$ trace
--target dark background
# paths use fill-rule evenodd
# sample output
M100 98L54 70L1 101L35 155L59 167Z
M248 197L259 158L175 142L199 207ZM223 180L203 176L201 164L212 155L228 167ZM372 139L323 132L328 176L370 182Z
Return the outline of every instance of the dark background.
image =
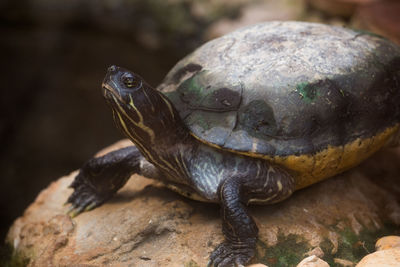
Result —
M98 150L122 138L113 125L110 113L100 94L100 86L107 67L113 64L123 66L138 73L154 86L160 83L167 72L179 59L205 41L244 25L267 20L303 20L341 25L348 25L377 32L400 41L399 4L392 1L383 1L379 6L361 5L359 0L346 5L330 5L341 1L327 0L328 6L320 5L325 1L275 0L253 1L200 1L126 0L112 1L70 0L66 1L54 0L0 0L0 89L0 240L4 239L10 225L49 183L78 168Z
M182 57L203 41L203 31L214 19L207 17L195 17L186 11L192 8L188 0L166 6L165 1L92 1L88 0L76 1L43 1L15 0L0 2L0 31L1 35L0 48L1 67L0 130L0 240L4 239L10 225L49 183L78 168L98 150L122 138L113 125L110 111L103 101L100 91L101 82L108 66L112 64L123 66L139 73L154 87L160 82L170 68ZM224 9L220 15L230 17L235 10Z
M5 234L10 224L48 183L76 169L99 149L122 137L113 126L110 114L100 94L100 85L106 69L111 64L121 65L141 73L153 85L157 85L163 76L179 57L161 49L151 50L137 43L132 32L124 32L114 28L101 27L87 19L84 11L71 18L36 18L25 8L15 8L10 4L7 8L3 7L0 17L1 40L0 45L1 60L0 137L0 193L1 229L0 238L4 241ZM43 17L58 10L45 10Z

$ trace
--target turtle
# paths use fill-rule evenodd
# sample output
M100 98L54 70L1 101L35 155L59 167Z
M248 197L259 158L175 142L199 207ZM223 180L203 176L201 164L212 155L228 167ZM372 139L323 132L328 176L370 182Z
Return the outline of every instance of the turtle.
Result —
M198 200L218 203L221 209L223 240L210 255L209 266L241 266L247 264L255 255L258 227L246 208L249 203L269 204L282 201L298 190L343 172L355 166L384 146L398 144L400 127L400 48L383 37L365 32L321 24L290 22L266 22L242 28L206 43L177 63L156 90L136 73L114 65L109 67L102 84L102 94L111 109L115 125L135 144L86 161L70 186L75 189L66 202L71 204L69 214L73 216L99 206L113 196L134 173L161 181L169 188L187 197Z

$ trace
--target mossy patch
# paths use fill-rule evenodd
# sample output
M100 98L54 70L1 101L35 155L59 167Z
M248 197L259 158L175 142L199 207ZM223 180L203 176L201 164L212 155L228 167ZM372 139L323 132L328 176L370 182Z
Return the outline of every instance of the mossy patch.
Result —
M28 265L29 261L30 260L14 251L13 247L9 244L8 243L1 246L0 247L0 266L5 267L23 267Z
M347 260L356 263L360 261L366 255L375 251L375 244L378 239L387 235L400 235L400 228L390 224L385 224L382 229L376 230L371 230L365 229L361 231L359 235L353 232L351 228L339 229L334 226L332 230L340 235L338 249L336 253L332 255L333 245L327 238L318 246L323 250L324 254L323 260L327 262L331 267L340 266L333 261L336 258ZM301 236L290 234L286 236L281 233L278 236L278 244L272 247L268 247L263 241L259 241L257 246L256 261L265 264L270 267L296 266L301 260L307 257L306 253L314 248Z
M306 103L310 103L314 101L317 96L318 98L319 94L318 89L315 85L307 83L298 83L296 87L296 91L300 96Z
M396 235L400 234L400 228L395 226L391 224L385 224L381 229L375 230L369 230L365 228L361 231L359 235L353 232L350 228L346 228L342 230L335 230L340 236L339 244L337 253L333 255L331 253L333 246L330 241L326 240L319 245L325 253L324 260L328 262L332 266L339 266L334 263L334 258L338 258L347 260L351 261L355 263L359 262L364 256L375 251L375 244L378 239L384 236L389 235Z
M286 236L282 234L278 234L278 245L271 247L267 247L266 244L261 241L258 242L258 247L256 256L257 260L271 267L278 266L295 266L304 258L304 254L308 251L310 247L308 243L303 237L292 234Z
M205 72L201 70L200 74L195 75L192 77L184 81L177 89L183 102L188 103L192 106L200 106L202 102L204 97L203 91L203 86L201 82L200 80L199 82L199 75L200 75Z

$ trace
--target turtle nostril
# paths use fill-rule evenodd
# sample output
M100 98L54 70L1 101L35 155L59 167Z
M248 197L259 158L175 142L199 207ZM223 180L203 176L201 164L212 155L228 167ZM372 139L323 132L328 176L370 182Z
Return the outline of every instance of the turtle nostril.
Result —
M109 67L108 70L110 72L115 72L117 69L118 68L114 65L113 65Z

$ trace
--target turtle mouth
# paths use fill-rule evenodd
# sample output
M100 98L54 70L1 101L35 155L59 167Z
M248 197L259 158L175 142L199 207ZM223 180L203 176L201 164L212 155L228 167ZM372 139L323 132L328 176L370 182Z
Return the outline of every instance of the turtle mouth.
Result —
M103 95L106 97L110 96L114 96L118 98L119 99L121 99L121 96L118 90L119 89L117 89L108 83L104 82L102 83Z
M110 67L102 83L102 89L103 95L106 99L113 98L115 99L113 100L119 99L117 100L122 101L122 97L118 86L112 78L113 75L112 72L115 71L116 66L111 66L113 67ZM111 71L110 68L113 68Z
M108 83L103 83L102 85L103 95L107 102L113 102L117 104L119 103L123 103L122 97L121 96L118 90L113 86Z

